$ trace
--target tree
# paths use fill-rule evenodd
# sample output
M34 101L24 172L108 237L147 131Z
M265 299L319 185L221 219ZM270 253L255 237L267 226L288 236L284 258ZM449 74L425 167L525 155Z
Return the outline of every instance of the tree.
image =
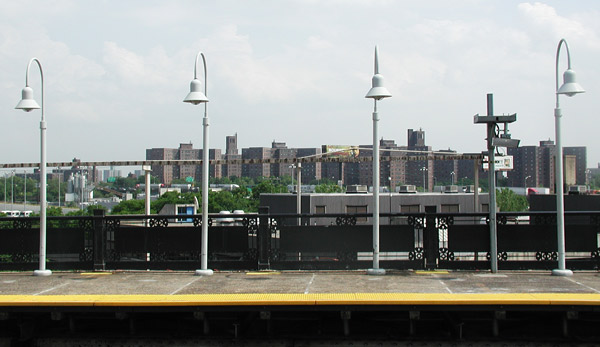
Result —
M511 190L506 188L501 189L503 190L497 190L496 201L499 208L501 212L520 212L525 211L529 208L527 199L523 196L519 196Z
M592 175L590 182L590 188L595 190L600 189L600 174L598 174L593 176Z
M222 211L232 211L236 209L239 209L233 193L229 191L221 191L217 192L209 192L209 197L208 201L209 205L209 213L216 213Z
M315 192L318 193L340 193L342 192L342 188L336 184L320 184L315 187Z
M127 201L122 201L117 205L112 208L112 214L145 214L145 200L125 200Z
M134 178L130 177L116 177L115 181L113 185L116 189L131 190L135 189L137 182L138 181Z

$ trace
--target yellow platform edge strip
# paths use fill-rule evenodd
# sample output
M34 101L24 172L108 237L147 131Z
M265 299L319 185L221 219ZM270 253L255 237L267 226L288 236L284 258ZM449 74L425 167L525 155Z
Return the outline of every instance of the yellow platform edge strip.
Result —
M454 306L499 305L559 305L600 306L600 294L546 293L468 294L432 293L358 293L280 294L272 293L270 294L201 294L179 295L41 295L37 296L29 295L0 295L0 307L19 306L27 307L46 306L72 306L81 307L104 306L136 306L145 307L154 306L158 307L179 306L251 306L266 305L275 306L368 305L387 305L391 306L420 305L447 305Z

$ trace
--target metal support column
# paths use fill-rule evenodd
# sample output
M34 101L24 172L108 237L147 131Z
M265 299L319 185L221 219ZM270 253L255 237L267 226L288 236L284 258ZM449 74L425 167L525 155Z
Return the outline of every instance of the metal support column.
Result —
M516 114L497 116L493 115L493 94L487 94L487 116L474 115L474 123L479 124L486 124L488 164L489 194L489 206L490 250L491 271L495 274L498 270L497 228L496 213L496 183L495 152L497 147L517 147L520 140L514 140L510 138L506 124L516 121ZM503 123L505 126L505 133L499 137L499 131L498 123Z

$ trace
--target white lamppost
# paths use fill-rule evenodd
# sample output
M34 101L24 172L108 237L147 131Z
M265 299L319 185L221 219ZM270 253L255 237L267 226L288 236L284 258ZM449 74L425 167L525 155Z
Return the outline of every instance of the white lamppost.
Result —
M374 68L374 75L372 78L372 87L365 97L374 99L373 124L373 269L368 269L367 274L372 275L385 275L385 270L379 268L379 192L380 170L379 165L380 161L379 154L378 124L379 118L377 111L377 101L387 97L391 97L390 93L383 85L383 76L379 74L378 61L378 47L375 45Z
M527 188L527 180L533 176L529 175L525 177L524 182L524 187Z
M59 170L58 176L58 205L60 209L61 203L61 174ZM60 171L60 168L58 168L59 169Z
M24 169L24 190L23 207L23 211L27 210L26 209L26 197L27 191L26 187L27 179L27 173Z
M190 84L190 92L183 101L196 105L202 103L204 104L203 131L203 146L202 175L202 196L201 251L201 269L195 270L195 275L205 276L213 274L213 271L207 268L208 264L208 201L209 165L209 143L208 139L209 133L209 119L207 116L207 106L208 100L207 95L207 76L206 61L203 53L199 52L196 56L194 70L194 78ZM197 71L200 58L202 58L204 73L204 94L201 90L202 85L198 77Z
M28 64L26 72L26 85L22 91L22 99L15 108L29 112L35 109L40 109L40 107L33 98L33 90L29 86L29 71L33 62L36 62L39 68L41 77L41 112L40 133L41 160L40 161L40 227L39 262L39 269L34 271L34 276L48 276L52 274L51 270L46 269L46 208L47 202L46 194L47 190L46 181L46 125L44 103L44 81L42 67L40 61L36 58L32 58Z
M12 170L11 181L11 210L14 210L14 182L15 170Z
M419 170L422 171L423 175L423 192L424 192L428 191L426 189L426 172L429 170L425 167L423 167Z
M558 44L556 56L556 106L554 111L555 121L556 153L555 151L555 175L557 219L558 262L558 269L552 270L552 275L561 276L571 276L573 271L566 269L565 253L564 216L563 176L563 155L560 124L562 114L559 103L559 95L564 94L570 97L578 93L582 93L586 91L576 82L576 74L571 68L571 60L568 45L565 39L561 39ZM563 76L564 83L559 87L559 73L558 62L561 47L563 44L567 51L568 67Z
M453 170L450 174L451 174L451 185L454 185L454 181L455 173Z
M4 209L7 209L7 173L4 173Z

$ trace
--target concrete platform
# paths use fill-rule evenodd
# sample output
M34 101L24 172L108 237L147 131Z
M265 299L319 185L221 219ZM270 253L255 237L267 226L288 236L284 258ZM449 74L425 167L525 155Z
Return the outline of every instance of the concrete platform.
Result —
M0 273L0 307L16 301L40 305L42 296L50 303L60 300L66 305L71 300L80 304L87 300L97 302L100 298L134 302L139 299L147 304L149 299L141 296L155 296L156 300L166 305L171 301L180 304L186 298L198 304L199 295L213 295L212 300L218 300L221 305L228 300L237 301L241 298L246 301L256 294L265 299L265 294L280 294L275 297L289 304L296 300L300 303L317 299L305 295L329 294L328 298L335 298L334 294L345 300L349 298L348 294L383 294L372 296L381 305L383 296L395 302L412 294L411 298L420 302L456 299L463 303L476 296L467 296L475 293L489 301L532 299L531 294L553 294L537 296L545 301L552 297L576 301L584 297L589 301L600 303L600 272L577 272L571 277L561 277L551 276L550 272L502 272L494 274L488 272L442 271L388 271L385 276L367 276L365 271L273 272L217 272L211 276L194 276L192 272L93 272L89 273L57 272L48 277L35 277L28 273ZM571 294L562 297L555 294Z
M216 272L211 276L194 276L193 272L141 272L127 271L82 273L58 271L47 277L36 277L29 273L0 273L0 342L18 343L26 341L39 345L115 345L118 339L151 339L170 346L175 341L181 345L241 345L273 338L285 345L351 345L360 340L363 345L395 345L406 342L443 341L537 341L557 343L580 341L600 343L597 323L600 319L600 272L576 272L570 277L551 276L550 272L502 272L498 273L457 271L389 271L383 276L367 276L366 271L270 272ZM141 345L136 341L119 345Z

